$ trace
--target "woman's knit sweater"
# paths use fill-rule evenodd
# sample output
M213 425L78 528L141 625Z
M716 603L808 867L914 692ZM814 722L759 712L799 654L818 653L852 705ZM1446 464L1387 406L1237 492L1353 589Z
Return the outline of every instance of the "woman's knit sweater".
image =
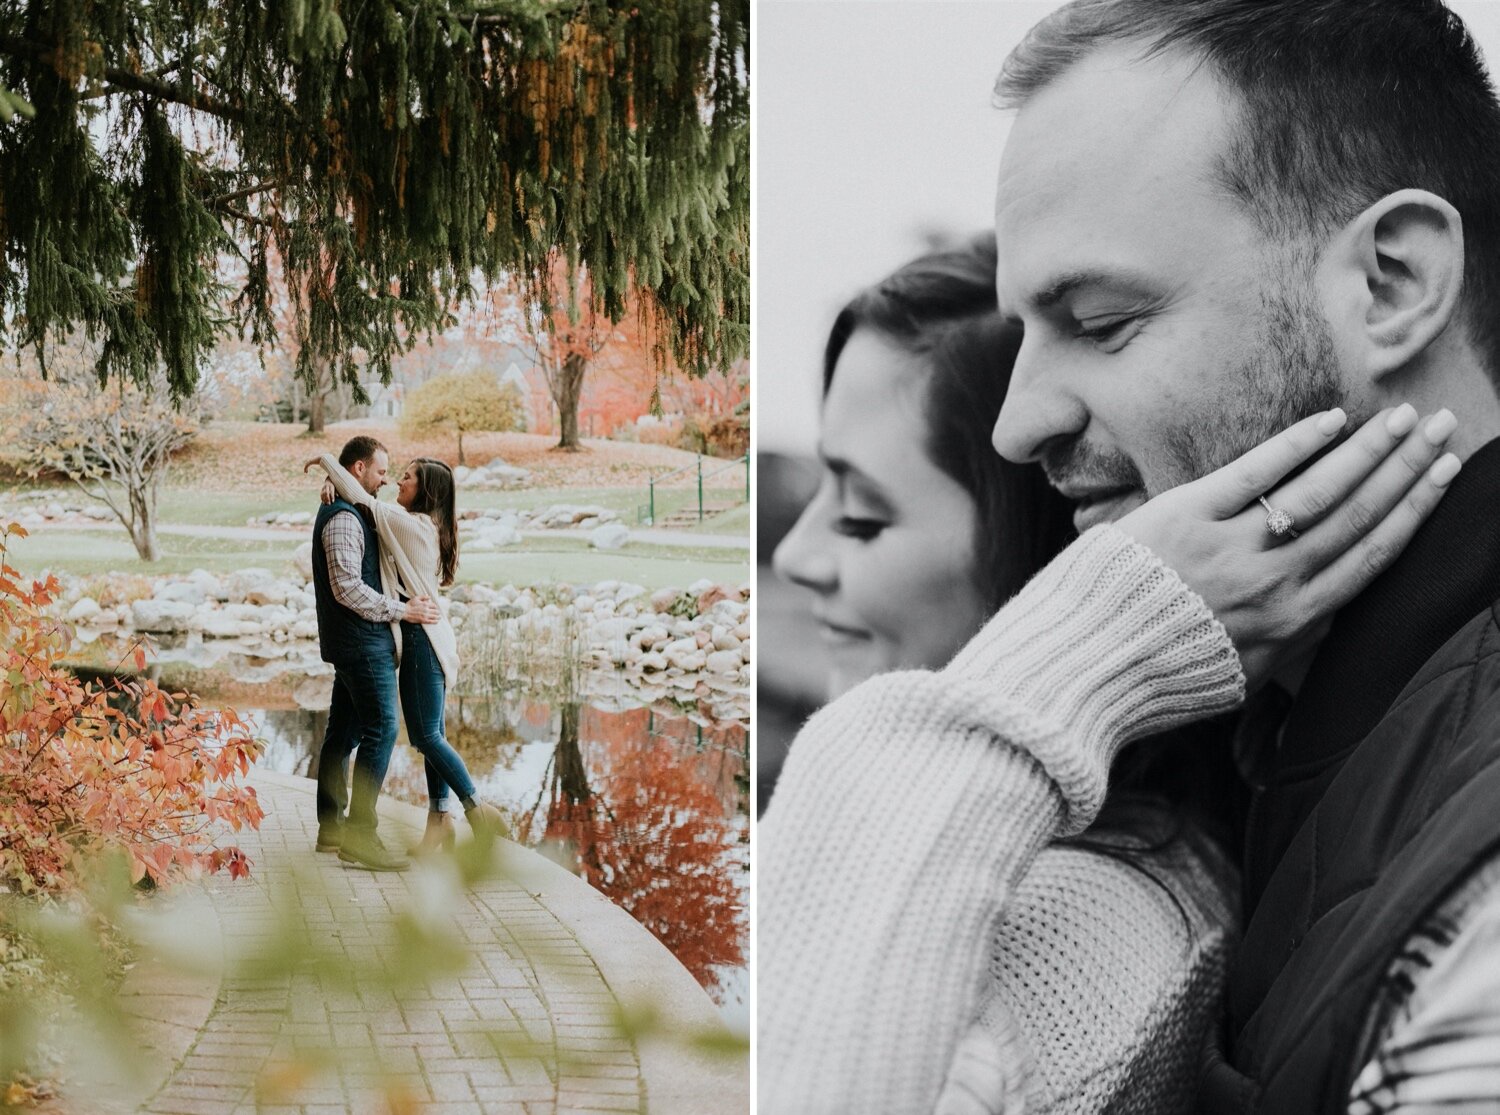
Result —
M341 497L372 512L380 544L380 567L383 592L390 597L402 594L408 597L427 596L437 603L441 614L437 623L424 625L424 629L442 666L448 689L456 684L459 664L455 632L447 616L445 602L439 594L440 551L436 525L427 514L411 514L398 504L377 501L331 454L320 455L320 462ZM402 645L399 623L392 623L398 654Z
M961 1041L958 1057L970 1071L950 1074L945 1100L961 1092L1009 1099L995 1108L940 1104L939 1115L981 1110L1038 1115L1109 1112L1113 1115L1181 1115L1190 1110L1196 1089L1201 1039L1218 1012L1236 917L1238 875L1223 853L1188 825L1164 845L1116 859L1095 849L1054 844L1042 850L1020 883L990 950L990 981L977 1023ZM1129 839L1115 833L1108 841L1128 848Z
M990 991L990 951L1027 872L1048 841L1084 830L1099 811L1111 762L1122 744L1232 707L1243 698L1244 680L1231 641L1200 599L1146 548L1111 526L1087 532L1026 586L943 670L893 673L870 679L814 715L796 740L756 839L757 1089L764 1115L931 1112L963 1034L983 1008L982 1031L1028 1044L1024 1002L1044 1003L1052 964L1094 964L1100 995L1123 998L1123 1010L1084 1011L1079 1023L1109 1030L1077 1034L1080 1047L1101 1050L1125 1074L1144 1037L1133 1032L1168 987L1109 978L1118 955L1066 954L1071 937L1022 932L1034 959L1020 968L997 964L998 991ZM1134 887L1084 885L1098 905L1094 927L1182 923L1150 879ZM1162 947L1183 967L1166 966L1169 984L1179 985L1193 933L1185 926ZM1032 1093L1053 1067L1032 1062L1008 1074L1012 1092ZM1106 882L1128 867L1094 854ZM1197 1046L1198 1034L1173 1033L1152 1038Z

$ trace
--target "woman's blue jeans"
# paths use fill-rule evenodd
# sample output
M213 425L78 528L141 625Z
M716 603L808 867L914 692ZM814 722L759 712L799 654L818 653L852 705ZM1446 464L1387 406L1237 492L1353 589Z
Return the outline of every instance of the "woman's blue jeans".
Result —
M444 811L447 807L450 789L462 799L475 797L476 788L462 759L447 741L445 735L445 708L446 680L439 660L422 625L402 622L402 652L399 673L399 689L402 709L410 742L424 756L429 795L429 811Z

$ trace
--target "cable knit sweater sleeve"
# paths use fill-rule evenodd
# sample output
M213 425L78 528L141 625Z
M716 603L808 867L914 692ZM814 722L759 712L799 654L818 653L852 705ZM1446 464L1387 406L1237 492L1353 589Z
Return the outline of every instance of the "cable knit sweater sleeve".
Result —
M384 552L390 554L408 594L435 596L435 572L438 567L439 548L436 528L431 518L424 514L411 514L397 504L381 502L364 490L357 480L330 454L320 454L320 462L341 497L371 510Z
M986 979L987 951L1015 885L1045 842L1088 826L1103 800L1108 766L1124 743L1237 705L1245 683L1229 637L1199 598L1149 550L1111 526L1088 532L1038 575L940 672L896 672L871 679L818 712L799 733L757 836L758 1095L764 1115L928 1112L937 1098L960 1031L973 1016Z

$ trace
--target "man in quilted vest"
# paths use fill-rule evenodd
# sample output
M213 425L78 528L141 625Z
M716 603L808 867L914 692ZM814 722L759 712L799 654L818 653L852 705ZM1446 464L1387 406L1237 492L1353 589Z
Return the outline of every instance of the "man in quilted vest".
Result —
M1500 107L1478 51L1460 19L1436 0L1077 0L1042 21L1005 62L996 93L1016 114L1001 164L997 194L998 292L1002 309L1024 324L1025 338L993 442L1008 459L1040 462L1056 485L1079 502L1079 526L1116 519L1157 493L1212 471L1303 415L1341 405L1353 430L1383 408L1450 409L1426 431L1465 460L1448 497L1393 566L1307 644L1299 666L1252 700L1261 732L1242 732L1236 755L1255 795L1244 838L1245 936L1230 975L1224 1026L1205 1041L1202 1111L1282 1113L1500 1109L1500 585Z

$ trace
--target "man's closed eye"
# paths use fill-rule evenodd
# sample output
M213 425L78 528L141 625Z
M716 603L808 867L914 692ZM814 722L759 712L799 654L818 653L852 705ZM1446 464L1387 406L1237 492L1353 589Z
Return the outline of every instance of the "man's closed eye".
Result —
M1129 341L1138 331L1141 318L1133 316L1093 321L1080 323L1075 335L1089 341L1106 351L1115 351Z

